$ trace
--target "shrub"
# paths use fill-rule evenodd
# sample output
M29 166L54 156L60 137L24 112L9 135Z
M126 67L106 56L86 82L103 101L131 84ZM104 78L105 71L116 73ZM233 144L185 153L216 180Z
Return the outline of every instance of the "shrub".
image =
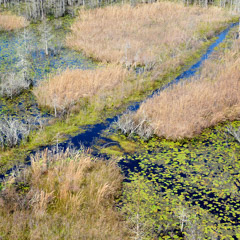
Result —
M240 144L240 127L237 129L231 126L228 126L230 127L226 127L228 128L226 129L228 134L229 134L235 138L237 142L238 141Z
M121 130L124 134L126 134L130 137L134 134L136 134L145 139L149 139L153 134L154 132L146 117L144 116L141 117L141 119L137 119L133 116L135 116L135 113L130 111L128 111L118 118L118 121L116 122L117 128Z
M22 140L26 140L28 137L31 131L35 129L42 129L45 123L47 122L41 116L37 115L36 117L28 116L26 116L25 120L20 120L16 118L11 117L7 117L0 119L0 144L2 148L2 149L8 147L12 148L19 144Z
M22 141L20 140L26 139L30 132L30 127L29 127L25 124L24 124L19 120L11 118L5 118L0 120L0 143L2 148L7 147L13 147L17 145Z
M24 90L28 89L30 86L31 85L31 81L25 78L25 73L21 74L11 73L10 74L6 74L4 77L3 75L1 80L0 87L0 95L3 96L8 97L12 99L13 97L18 95Z

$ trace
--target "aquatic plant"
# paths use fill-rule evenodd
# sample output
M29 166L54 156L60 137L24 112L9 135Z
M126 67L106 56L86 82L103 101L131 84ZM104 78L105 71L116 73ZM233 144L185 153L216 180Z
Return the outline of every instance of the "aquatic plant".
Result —
M239 190L240 186L239 181L239 153L240 147L238 142L233 138L228 136L225 131L229 123L210 129L207 129L203 134L191 140L178 142L170 141L165 139L153 138L146 142L139 140L138 136L132 136L137 140L139 144L136 148L136 154L124 154L119 163L127 175L128 180L124 183L121 209L128 217L129 223L135 235L140 234L144 235L146 239L169 237L179 239L192 239L197 236L201 239L216 238L227 239L235 236L239 236L239 224L240 214L239 209L240 203ZM232 128L238 129L239 125L239 121L231 124ZM127 140L126 136L120 134L119 142Z

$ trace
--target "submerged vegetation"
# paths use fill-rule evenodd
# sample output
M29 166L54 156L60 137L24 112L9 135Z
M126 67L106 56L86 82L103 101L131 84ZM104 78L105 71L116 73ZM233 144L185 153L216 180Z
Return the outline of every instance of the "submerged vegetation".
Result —
M228 135L228 129L237 133L240 125L239 121L222 124L215 127L207 129L200 135L190 140L174 141L153 137L146 142L139 137L133 135L131 140L126 135L106 133L105 138L110 138L109 142L118 142L121 146L123 153L120 162L122 169L126 172L128 181L124 183L122 200L122 210L128 218L131 229L135 235L140 236L144 239L163 239L167 238L186 239L231 239L235 236L239 237L239 219L240 215L239 208L240 204L239 187L239 154L240 146L235 136ZM135 153L127 153L128 146L135 142ZM113 145L106 153L112 154L111 149L115 149Z

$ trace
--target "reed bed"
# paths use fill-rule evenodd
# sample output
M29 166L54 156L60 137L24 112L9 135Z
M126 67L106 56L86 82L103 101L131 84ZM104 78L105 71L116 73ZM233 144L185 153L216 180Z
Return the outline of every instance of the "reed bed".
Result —
M171 88L164 91L143 103L138 111L133 117L136 122L144 118L149 125L159 137L165 137L171 139L178 139L194 137L206 128L213 126L221 122L238 119L240 118L240 62L239 55L240 51L239 46L240 42L237 39L231 49L213 59L207 60L204 65L199 77L196 77L184 83L176 85Z
M27 26L30 23L23 17L14 15L10 13L0 13L0 30L9 31L10 31L22 28Z
M211 7L207 9L195 6L193 7L186 7L182 4L169 2L158 2L151 4L142 4L132 7L126 4L121 6L112 6L91 10L81 10L77 19L71 28L72 32L68 35L66 43L70 47L77 50L83 50L86 55L102 61L118 63L123 63L127 65L147 65L156 63L163 64L170 58L174 62L178 55L182 53L184 49L191 49L199 47L202 38L208 37L214 34L214 30L220 27L222 22L229 20L231 15L217 7Z
M37 154L32 160L32 166L17 173L3 184L3 189L0 194L0 234L3 239L75 239L114 239L130 239L125 224L119 212L114 208L115 200L121 191L122 178L119 168L115 163L93 158L88 153L76 153L72 154L70 151L53 153L45 149L45 152Z
M113 90L122 85L128 74L128 71L124 69L120 66L115 65L113 66L102 67L92 70L82 70L78 69L72 70L68 69L61 73L57 75L51 77L46 81L43 82L33 90L34 93L40 106L48 107L57 111L62 111L72 106L82 99L86 99L90 100L96 96L107 96L109 92L113 91Z

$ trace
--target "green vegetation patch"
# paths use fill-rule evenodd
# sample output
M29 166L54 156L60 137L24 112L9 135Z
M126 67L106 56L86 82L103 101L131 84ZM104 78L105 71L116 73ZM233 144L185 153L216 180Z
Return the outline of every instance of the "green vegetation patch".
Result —
M236 127L240 127L240 121L234 122L221 124L213 128L207 129L199 136L190 140L187 139L179 142L169 141L164 139L152 138L148 142L138 141L139 145L135 154L125 154L122 158L119 163L126 172L128 181L125 183L122 210L131 217L134 218L139 214L139 222L141 222L142 230L148 240L154 236L158 236L162 239L169 237L189 237L193 228L199 229L197 234L193 236L198 236L208 240L212 236L218 236L222 239L228 239L238 233L238 229L240 217L240 197L239 192L240 184L238 179L240 178L240 145L235 139L226 133L226 127L230 125ZM183 229L181 230L182 221L179 216L181 211L185 211L187 220L183 224ZM119 134L119 138L125 141L125 137ZM137 219L133 224L136 228Z

